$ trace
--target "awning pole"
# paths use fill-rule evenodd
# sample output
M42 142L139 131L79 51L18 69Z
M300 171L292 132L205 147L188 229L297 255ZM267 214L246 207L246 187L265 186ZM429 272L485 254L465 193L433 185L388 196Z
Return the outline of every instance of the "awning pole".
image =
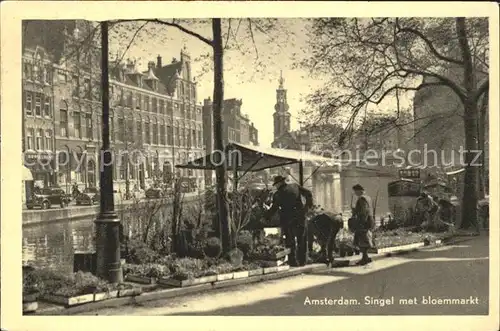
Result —
M261 155L248 169L244 171L242 175L239 177L240 179L244 176L250 171L251 171L256 164L264 157Z
M303 163L302 159L299 163L299 181L301 186L305 185L304 184L304 178Z

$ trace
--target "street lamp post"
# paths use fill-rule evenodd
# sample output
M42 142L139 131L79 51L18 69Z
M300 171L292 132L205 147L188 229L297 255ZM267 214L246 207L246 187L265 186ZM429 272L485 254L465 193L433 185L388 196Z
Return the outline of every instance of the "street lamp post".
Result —
M113 182L113 159L110 149L109 124L109 85L108 62L108 22L104 20L101 24L101 40L102 44L101 53L101 67L102 109L102 141L100 169L100 212L98 217L95 222L96 228L96 242L97 264L96 272L98 276L108 280L110 283L119 283L123 282L123 277L120 260L120 221L114 209Z

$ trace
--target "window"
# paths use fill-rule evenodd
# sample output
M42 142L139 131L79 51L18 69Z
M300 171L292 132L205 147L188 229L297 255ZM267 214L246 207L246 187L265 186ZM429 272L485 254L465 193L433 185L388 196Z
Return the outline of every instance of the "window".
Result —
M180 141L179 128L177 127L175 127L175 134L173 140L173 141L176 146L180 146Z
M128 91L130 92L127 92L127 101L126 105L131 108L133 108L133 96L132 92Z
M63 72L59 72L58 75L58 81L63 82L61 83L66 83L67 81L67 77L65 73Z
M157 98L152 97L152 101L151 99L152 105L152 112L157 113L158 111L158 106L157 102L158 102Z
M134 122L133 118L129 118L128 120L127 118L127 131L128 135L126 136L130 137L129 141L130 139L132 142L133 132L134 132L133 127Z
M173 114L173 105L171 101L167 101L167 115L172 116Z
M118 140L123 141L125 141L125 124L124 119L123 117L119 117L118 120Z
M157 145L158 143L158 124L155 118L153 125L153 144Z
M84 99L90 100L91 98L91 86L90 79L85 78L84 81L83 90L84 88Z
M185 143L187 143L187 147L191 148L192 146L191 134L189 129L186 129L187 142Z
M99 82L95 81L94 82L91 87L92 92L92 96L93 100L97 101L101 101L102 99L101 89L100 86ZM110 86L110 90L109 92L112 96L112 86Z
M109 116L109 133L110 141L114 141L115 137L114 126L114 113L111 109ZM99 119L100 116L98 115L97 121L97 125L98 131L101 130ZM98 135L99 137L99 134Z
M33 67L33 77L35 81L39 82L40 76L40 69L38 65L38 64L35 63Z
M172 127L169 125L167 125L166 133L167 135L167 145L173 145L173 136Z
M196 134L196 130L194 129L193 128L191 133L192 135L192 143L193 147L196 147L197 143Z
M29 129L27 130L26 143L26 149L29 150L33 150L34 145L33 144L34 129Z
M141 109L142 107L142 96L141 94L137 94L136 97L136 109Z
M150 126L150 122L149 119L146 119L145 126L145 140L146 144L151 144Z
M29 115L33 115L33 106L32 99L33 95L32 92L25 92L25 106L26 114Z
M86 126L86 131L87 129L86 135L88 139L93 140L93 132L92 119L92 115L91 113L87 113L85 114Z
M61 108L59 112L60 118L60 136L65 137L69 136L68 135L68 114L67 109L63 108Z
M45 117L49 117L51 116L50 101L51 101L50 97L46 96L45 98L44 109L44 115Z
M101 121L101 117L99 113L96 120L96 127L100 129L98 130L97 131L97 135L96 137L98 141L101 141L102 130ZM110 141L114 139L114 135L115 135L114 131L111 131L111 129L109 134L110 138ZM111 117L110 116L110 121L111 121ZM111 122L110 123L111 126Z
M120 172L120 179L122 179L122 180L126 178L126 174L127 160L127 156L123 154L121 155Z
M81 116L80 112L74 111L76 112L73 112L74 131L74 136L78 138L81 138Z
M165 145L166 143L166 136L165 125L163 122L160 126L160 143L161 145Z
M45 68L45 83L50 85L51 83L52 73L52 69L50 65L47 65Z
M41 102L42 96L38 93L36 93L35 96L35 115L37 116L41 116L42 114L41 106Z
M150 107L150 101L149 96L144 96L144 109L149 112L151 110Z
M165 101L163 99L159 99L159 109L160 113L164 115L165 113Z
M185 145L185 129L183 128L181 128L180 133L180 144L178 145L183 146Z
M43 134L43 130L40 129L36 131L35 149L38 150L42 150L43 148L42 138Z
M202 135L201 130L198 130L198 147L200 147L201 148L203 144L202 141Z
M24 78L27 80L32 80L33 78L33 65L31 63L25 62L24 65Z
M140 119L136 121L137 136L140 144L143 140L142 127L142 122Z
M184 104L181 104L180 107L181 114L181 118L185 119L186 117Z
M72 88L73 86L72 95L74 97L79 97L79 79L77 75L73 75L72 78Z
M52 142L52 131L48 130L45 133L45 149L47 150L51 150L53 149Z

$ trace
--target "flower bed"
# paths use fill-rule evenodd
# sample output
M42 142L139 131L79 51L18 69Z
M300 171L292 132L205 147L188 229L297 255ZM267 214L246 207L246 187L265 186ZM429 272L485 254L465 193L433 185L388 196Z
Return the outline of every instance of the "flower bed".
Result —
M26 271L25 281L23 285L23 295L25 303L29 303L28 296L32 294L28 290L29 284L36 284L37 292L43 300L63 305L70 306L91 302L96 300L103 300L118 296L118 288L96 277L89 273L79 272L71 274L67 274L47 269L41 269L39 270L31 269Z
M374 237L375 243L378 248L382 248L412 244L422 242L432 242L443 238L445 235L441 234L422 232L414 232L402 230L397 230L393 231L375 232Z

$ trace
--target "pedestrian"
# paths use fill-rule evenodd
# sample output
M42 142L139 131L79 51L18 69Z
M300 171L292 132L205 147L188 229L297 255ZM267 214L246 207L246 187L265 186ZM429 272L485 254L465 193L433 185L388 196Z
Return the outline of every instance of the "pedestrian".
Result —
M368 249L374 247L372 231L375 225L373 211L371 198L366 194L364 189L361 185L357 184L353 186L354 194L358 197L354 210L353 208L352 224L354 232L354 245L358 247L362 254L362 259L355 264L359 265L365 265L373 261L368 255Z
M306 264L307 254L307 233L306 214L309 208L313 207L313 202L312 193L303 187L295 183L285 183L286 178L279 175L275 177L272 185L276 187L276 191L273 196L273 201L271 206L264 214L264 218L268 220L279 210L279 215L281 227L285 235L285 246L291 250L288 258L291 266L302 266ZM305 206L302 201L302 196L306 199Z

